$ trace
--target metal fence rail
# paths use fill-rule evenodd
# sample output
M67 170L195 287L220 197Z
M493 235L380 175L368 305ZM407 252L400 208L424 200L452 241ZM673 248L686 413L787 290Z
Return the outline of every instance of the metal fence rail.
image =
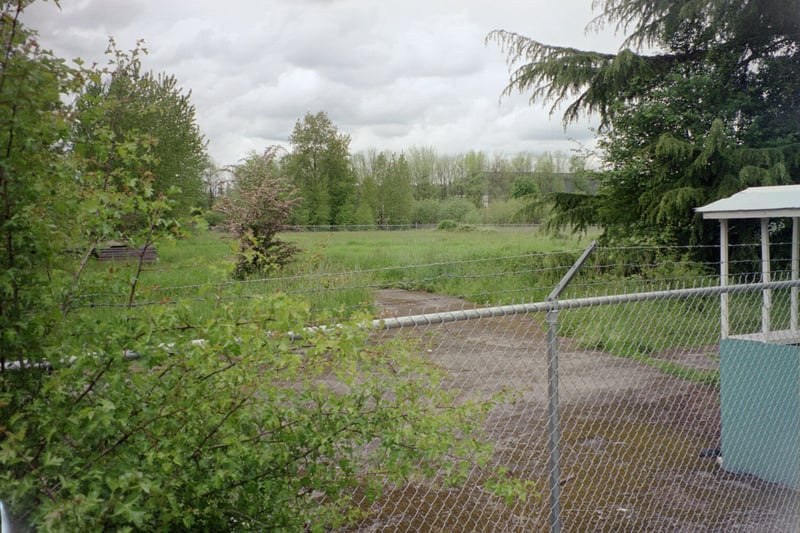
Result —
M470 309L459 299L440 298L438 312L390 316L412 308L417 294L398 290L377 293L387 318L373 322L378 342L398 335L414 340L430 363L447 372L446 386L466 397L509 393L512 400L497 405L487 418L485 430L495 449L495 462L508 468L509 475L533 481L536 494L526 500L506 501L483 490L480 469L476 469L462 488L415 480L388 488L383 498L371 506L355 531L797 531L800 527L800 501L796 487L725 467L720 391L727 387L720 377L720 294L739 300L730 310L730 322L744 333L760 324L760 291L771 289L775 303L773 323L789 324L788 299L797 281L772 282L607 295ZM800 432L787 456L800 458ZM778 471L795 466L776 464ZM786 431L792 433L792 422L786 421Z
M666 261L661 248L598 249L581 272L580 281L563 293L545 297L580 250L341 272L313 271L289 278L152 288L137 305L171 305L176 302L215 306L228 301L247 306L248 298L277 291L301 297L313 294L322 309L331 293L354 293L352 304L359 309L375 295L381 318L366 324L378 344L400 336L410 340L421 358L446 374L443 384L457 399L502 397L488 415L483 429L494 450L493 461L514 478L532 481L533 490L527 499L505 499L484 490L484 470L474 467L464 485L454 486L432 480L410 479L404 484L389 485L377 503L360 502L363 518L348 531L483 531L488 532L583 531L744 531L773 532L800 531L800 357L790 343L799 341L792 310L800 280L789 280L791 270L786 249L772 258L771 283L763 283L752 247L733 247L729 285L720 286L712 253L699 253L697 261L677 261L690 250L671 250ZM117 294L85 294L85 313L106 306L124 306ZM777 353L768 353L762 328L765 290L769 290L770 335L782 343ZM481 277L477 286L453 289L450 281ZM478 307L467 301L522 302ZM408 286L432 292L409 291Z
M519 304L466 308L445 311L374 319L372 326L379 329L392 329L496 317L542 313L553 310L573 309L606 305L675 299L684 299L731 294L756 293L768 289L789 289L793 287L800 287L800 281L776 281L778 282L739 284L726 286L700 287L640 292L624 294L614 294Z

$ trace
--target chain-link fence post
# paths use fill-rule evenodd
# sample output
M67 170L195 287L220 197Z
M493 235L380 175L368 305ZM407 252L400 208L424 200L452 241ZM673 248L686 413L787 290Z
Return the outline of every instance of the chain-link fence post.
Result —
M550 533L560 533L561 529L560 516L560 470L559 463L560 433L558 383L558 341L557 337L558 313L557 309L552 309L547 312L546 318L547 328L548 379L548 461L550 502Z
M547 312L546 319L547 329L548 379L548 439L550 510L550 533L560 533L561 529L560 506L560 468L559 464L560 448L559 393L558 358L558 341L557 337L558 317L557 307L551 307ZM555 302L573 278L597 245L597 240L591 242L559 282L547 298L547 302Z

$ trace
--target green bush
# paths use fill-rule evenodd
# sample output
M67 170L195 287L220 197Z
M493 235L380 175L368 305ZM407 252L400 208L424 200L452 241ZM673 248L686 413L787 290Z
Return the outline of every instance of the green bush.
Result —
M414 208L412 218L414 223L419 224L434 224L440 221L440 203L438 200L430 199L426 199L414 202Z
M202 215L206 222L209 227L219 227L224 225L226 219L225 215L217 210L211 209L203 212Z
M485 405L466 403L443 411L436 406L457 404L451 394L442 390L443 373L417 356L409 344L368 342L369 330L353 324L326 330L306 329L307 307L281 296L254 300L245 326L231 327L243 318L221 312L218 321L189 329L179 328L182 314L179 310L151 312L145 322L122 318L77 327L60 349L79 356L71 363L35 377L40 386L36 394L22 399L19 390L7 389L0 396L0 406L16 405L13 415L5 418L0 453L0 493L13 512L41 531L145 531L321 530L339 527L354 517L354 490L377 499L383 487L411 476L431 476L442 471L463 472L466 464L484 464L491 449L479 443ZM305 332L302 342L292 341L287 331ZM133 350L142 357L124 361L123 350Z
M477 209L473 203L467 199L463 198L455 198L443 201L440 207L440 216L442 220L450 219L459 222L464 222L468 214L476 210Z

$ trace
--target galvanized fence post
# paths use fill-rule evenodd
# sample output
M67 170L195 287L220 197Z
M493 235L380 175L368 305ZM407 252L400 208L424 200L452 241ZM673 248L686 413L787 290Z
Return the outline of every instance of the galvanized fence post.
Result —
M560 533L561 528L560 515L560 469L559 465L560 435L558 384L558 341L557 337L558 313L557 309L550 309L546 316L547 329L548 383L548 460L550 503L550 533Z
M557 332L558 324L558 309L554 306L547 311L546 320L547 325L548 383L548 451L550 507L550 533L560 533L561 529L560 482L560 432L559 409L559 386L558 365L559 361ZM597 240L591 242L553 290L547 298L547 302L555 302L573 278L597 245Z

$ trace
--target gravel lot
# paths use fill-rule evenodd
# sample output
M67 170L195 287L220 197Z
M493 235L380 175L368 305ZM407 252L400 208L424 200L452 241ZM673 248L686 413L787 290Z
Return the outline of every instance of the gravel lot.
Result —
M609 531L730 531L775 532L800 531L800 501L795 491L721 469L714 457L701 457L701 451L719 446L719 392L713 387L697 384L661 373L652 367L598 351L581 349L576 342L559 337L560 412L562 432L561 465L562 531ZM360 531L546 531L549 518L547 448L547 349L543 315L529 315L463 321L404 329L384 334L408 335L422 339L426 356L450 375L449 385L465 395L488 395L512 390L516 399L493 410L485 427L495 446L498 463L508 466L513 475L535 481L539 497L509 505L483 491L476 483L451 489L418 482L392 489L371 508L371 517L353 529ZM472 308L472 304L446 296L392 289L375 293L383 316L401 316ZM709 359L695 348L655 355L690 367L709 368Z

